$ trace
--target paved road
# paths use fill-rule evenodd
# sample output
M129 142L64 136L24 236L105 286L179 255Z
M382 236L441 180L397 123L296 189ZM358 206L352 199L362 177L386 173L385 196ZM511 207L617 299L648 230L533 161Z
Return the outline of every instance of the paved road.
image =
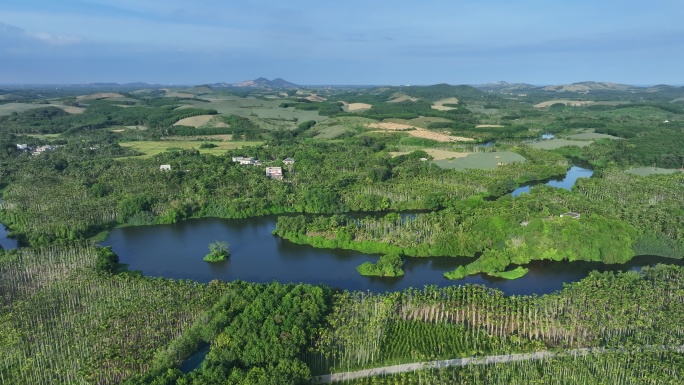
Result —
M517 361L534 360L539 360L554 357L560 354L549 351L538 351L540 352L502 355L495 355L476 358L466 358L414 363L405 364L348 372L339 373L317 376L312 379L313 383L323 384L374 376L416 371L421 369L436 368L441 368L453 366L478 365L497 363L505 363ZM600 348L584 348L563 351L562 356L572 356L603 353L608 349ZM643 349L666 350L671 350L679 352L684 352L684 346L671 347L663 346L648 346Z

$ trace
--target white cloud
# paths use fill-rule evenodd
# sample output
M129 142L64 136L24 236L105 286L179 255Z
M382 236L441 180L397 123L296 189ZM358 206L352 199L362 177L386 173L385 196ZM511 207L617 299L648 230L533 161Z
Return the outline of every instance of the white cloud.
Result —
M52 34L45 32L31 32L27 31L23 33L30 38L52 45L67 45L81 43L83 39L73 36L58 35Z

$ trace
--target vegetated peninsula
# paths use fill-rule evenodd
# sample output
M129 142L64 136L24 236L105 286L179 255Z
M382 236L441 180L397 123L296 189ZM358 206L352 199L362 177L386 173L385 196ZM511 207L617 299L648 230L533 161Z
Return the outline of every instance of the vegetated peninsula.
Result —
M596 82L549 86L511 84L356 87L304 87L279 79L258 79L243 84L217 83L183 87L152 84L98 84L52 87L3 87L0 96L0 221L9 231L0 233L0 352L0 382L23 384L74 383L128 384L171 383L198 384L299 383L344 377L357 384L491 383L498 384L544 382L544 378L565 379L572 383L645 383L655 378L665 383L682 383L684 330L677 321L684 313L684 199L684 88L664 85L645 87ZM441 285L378 293L331 288L326 281L315 285L246 276L236 281L173 279L166 272L179 266L167 260L151 274L126 270L126 258L146 258L124 248L99 246L113 228L126 227L142 237L153 226L164 226L174 238L193 239L170 226L197 218L252 219L269 215L277 216L274 232L279 247L352 249L379 257L377 261L339 272L340 277L395 284L417 273L416 263L403 266L401 256L420 257L427 274L437 275ZM622 266L636 256L654 262L657 255L672 261L635 271L590 273L556 291L539 289L535 295L505 295L494 287L503 280L476 276L526 280L544 275L543 266ZM180 268L225 271L200 259L211 239L233 239L207 232L212 238L184 259ZM238 242L259 242L246 225ZM394 374L386 367L414 363ZM250 256L232 255L236 267ZM432 360L453 360L446 363L418 365ZM378 372L346 373L378 367ZM210 253L228 250L219 243ZM452 257L468 258L454 266ZM360 277L359 273L393 278Z

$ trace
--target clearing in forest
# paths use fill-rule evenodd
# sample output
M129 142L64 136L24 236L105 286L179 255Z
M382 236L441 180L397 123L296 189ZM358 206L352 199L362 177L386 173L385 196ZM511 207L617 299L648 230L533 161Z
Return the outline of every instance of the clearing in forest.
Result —
M367 110L373 107L371 104L363 103L352 103L346 104L346 102L343 108L343 109L349 112L353 112Z
M218 115L197 115L199 116L194 116L182 119L175 123L174 122L174 126L189 126L197 128L203 126L208 125L212 119L213 119Z
M125 98L124 96L118 93L94 93L96 94L84 95L79 96L75 99L80 100L97 100L102 99L121 98Z
M68 106L56 104L47 104L25 103L6 103L4 104L0 104L0 116L13 114L11 113L16 112L22 112L30 110L39 108L52 107L56 107L62 109L66 112L72 114L77 114L81 113L86 110L80 107Z
M227 150L245 147L246 146L255 146L260 145L264 142L213 142L217 147L205 149L199 149L201 142L197 141L186 141L145 141L123 142L119 144L123 147L130 147L145 154L140 157L147 158L174 148L183 149L197 149L202 153L206 153L214 155L223 155Z
M422 128L400 123L386 122L380 122L376 123L371 123L366 126L372 128L376 128L385 131L406 131L410 135L416 137L433 140L440 142L472 141L475 139L449 135L448 133L440 133L427 130Z
M434 109L442 111L446 111L455 109L457 108L453 107L446 106L443 104L456 104L460 101L457 98L453 97L449 98L448 98L437 101L430 107Z
M677 173L683 171L676 169L672 169L653 167L641 167L639 168L635 168L625 171L628 173L641 176L657 175L668 174L672 174Z
M568 136L568 139L575 140L586 140L609 139L622 139L620 138L612 135L596 133L593 130L586 132L572 135Z
M583 147L588 146L593 142L588 140L571 140L560 138L556 138L548 140L542 140L531 144L531 147L538 149L551 150L567 146L574 146Z
M500 166L507 165L514 162L523 162L526 160L522 155L508 151L501 152L473 153L466 155L468 156L453 159L437 160L432 162L442 168L449 169L455 169L459 170L468 169L494 169Z
M584 106L595 105L614 106L622 104L622 102L612 101L587 101L564 99L557 99L542 102L533 106L536 108L543 108L548 107L554 104L563 104L567 106L579 107Z
M398 103L406 101L416 102L419 99L405 94L404 95L400 95L388 101L390 103Z
M445 150L438 149L424 148L419 149L426 152L429 155L435 160L453 159L465 157L471 153L463 152L457 152ZM402 151L400 152L388 152L393 157L409 154L409 151Z

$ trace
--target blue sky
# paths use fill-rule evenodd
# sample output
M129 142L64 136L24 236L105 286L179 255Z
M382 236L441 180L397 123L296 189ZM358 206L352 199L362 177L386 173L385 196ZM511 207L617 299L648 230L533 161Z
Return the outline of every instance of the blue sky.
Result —
M557 84L590 80L637 84L684 84L684 0L593 0L443 0L408 1L396 0L337 1L313 0L276 1L170 0L6 0L0 2L0 83L152 82L170 84L193 84L240 81L260 77L280 77L299 84L476 84L501 80L537 84Z

